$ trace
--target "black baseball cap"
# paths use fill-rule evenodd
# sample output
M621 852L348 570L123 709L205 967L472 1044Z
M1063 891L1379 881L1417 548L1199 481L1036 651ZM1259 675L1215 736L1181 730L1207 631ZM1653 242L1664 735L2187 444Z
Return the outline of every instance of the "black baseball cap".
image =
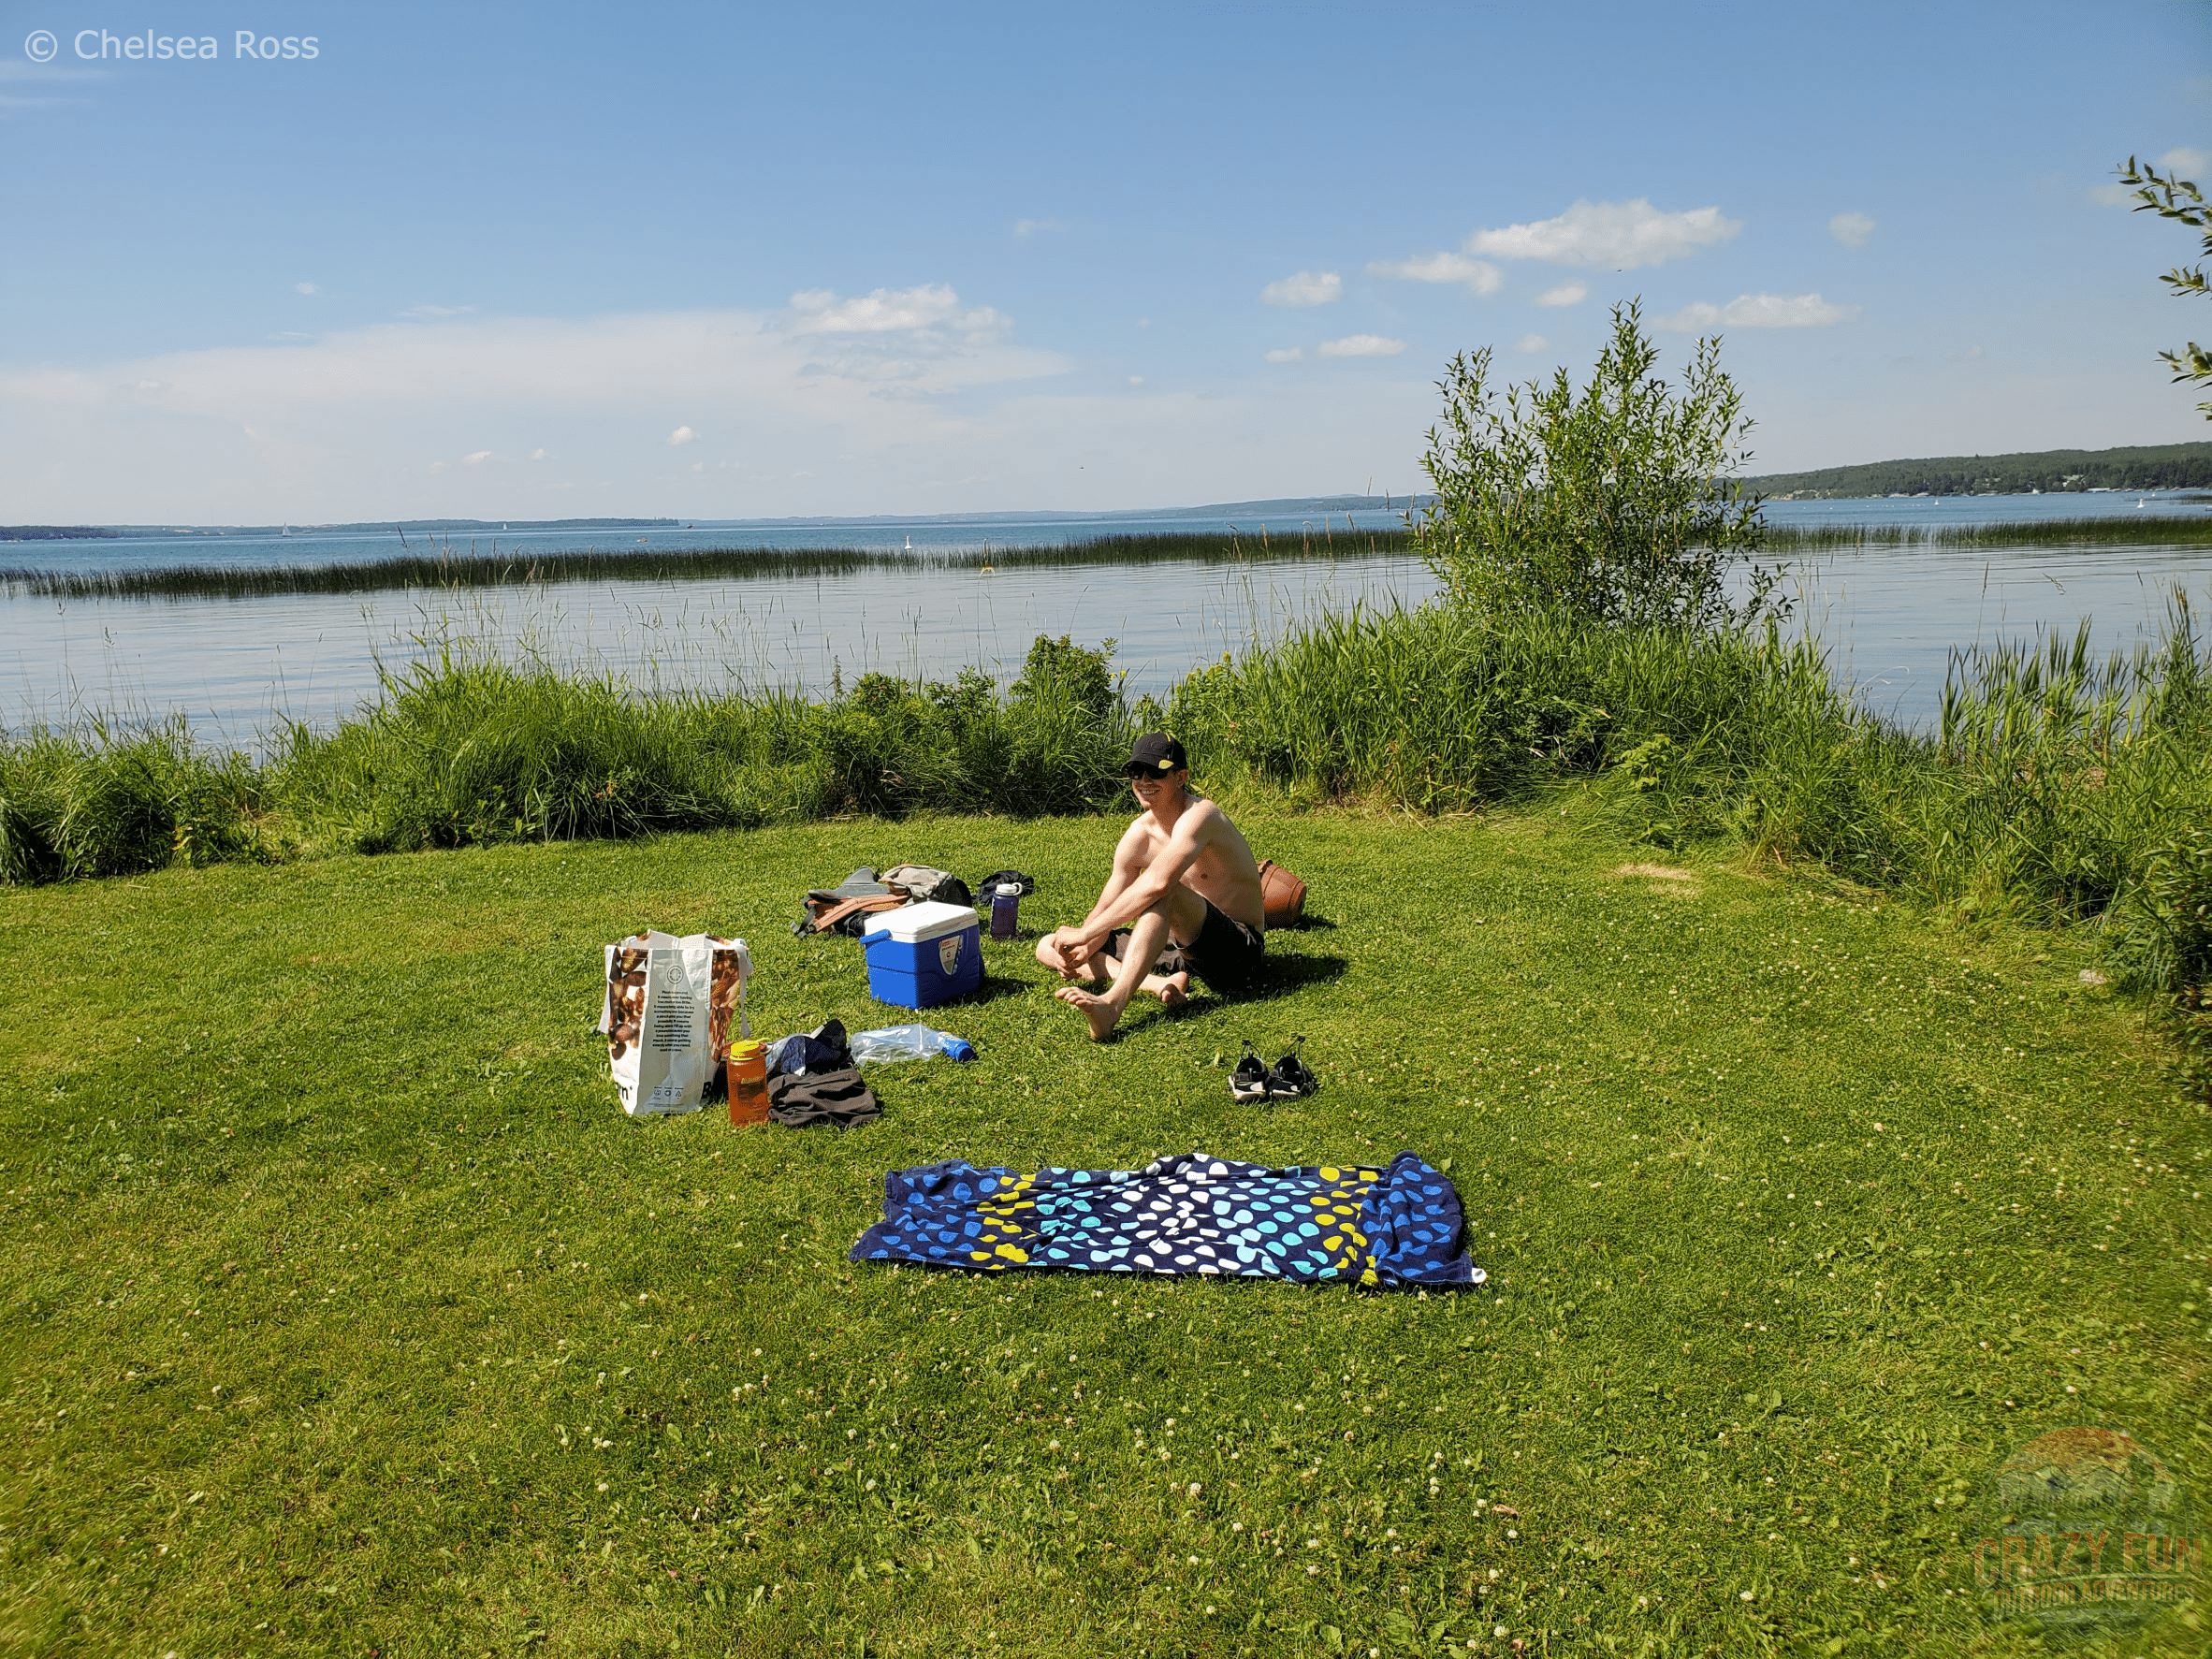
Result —
M1177 770L1187 769L1188 763L1184 745L1167 733L1151 733L1138 738L1123 769L1124 777L1163 776Z

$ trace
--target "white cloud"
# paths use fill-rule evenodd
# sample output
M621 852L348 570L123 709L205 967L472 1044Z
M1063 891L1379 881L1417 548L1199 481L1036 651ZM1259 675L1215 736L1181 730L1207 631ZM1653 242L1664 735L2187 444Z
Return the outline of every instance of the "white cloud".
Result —
M1547 350L1550 343L1547 338L1539 334L1531 333L1523 336L1517 343L1516 349L1523 353L1538 353Z
M0 59L0 83L22 81L62 84L56 91L66 90L66 83L98 81L108 78L104 71L96 69L79 69L60 65L41 65L25 60ZM0 93L0 109L29 109L82 101L67 96Z
M457 516L492 519L622 514L733 517L972 511L1024 506L1124 507L1311 494L1317 479L1408 490L1436 399L1425 377L1390 365L1319 364L1317 374L1271 373L1186 390L1051 377L1069 366L1054 353L1005 344L927 363L930 397L804 370L820 340L793 341L769 311L386 327L294 348L254 346L238 355L181 353L160 375L180 387L173 409L125 390L138 365L91 359L46 371L0 356L0 495L29 522L319 522ZM672 408L740 465L692 473L683 451L662 451ZM544 444L546 464L462 466L458 457L485 445L517 459ZM250 410L259 442L248 442L226 404ZM178 413L187 399L213 414Z
M855 501L930 488L922 457L960 451L966 473L987 463L964 446L982 414L1005 402L1005 386L1067 372L1064 356L1014 343L999 313L951 303L921 308L940 324L857 333L801 332L793 322L882 321L845 312L836 298L806 313L724 310L544 318L473 316L324 332L305 342L241 344L132 358L40 364L0 357L0 498L40 506L36 521L76 522L93 511L137 520L256 521L279 513L318 519L520 510L514 490L545 491L556 481L648 496L663 474L635 453L636 437L678 407L693 430L764 458L755 467L787 481L812 466L820 481L793 510L851 510ZM433 457L457 458L488 446L499 457L546 448L549 464L527 470L450 462L434 485L424 473ZM850 457L895 465L862 487ZM97 479L129 474L129 509Z
M1367 333L1358 333L1335 340L1323 342L1316 348L1318 356L1333 358L1388 357L1402 354L1406 348L1406 342Z
M2208 167L2212 167L2212 153L2202 149L2190 147L2180 147L2167 151L2157 159L2162 168L2188 176L2202 174Z
M1535 297L1535 303L1540 307L1564 307L1578 304L1588 297L1588 284L1578 279L1560 284L1545 290Z
M1020 218L1013 224L1012 234L1016 239L1025 239L1038 233L1055 231L1065 228L1063 223L1054 218Z
M1462 284L1479 296L1493 294L1503 285L1503 274L1495 265L1457 253L1444 252L1400 260L1371 262L1366 269L1373 275L1423 283Z
M1301 270L1263 287L1260 293L1261 302L1273 306L1291 308L1312 307L1334 302L1342 298L1343 284L1339 273Z
M471 466L479 465L491 458L493 452L489 450L480 450L462 457L463 464Z
M545 447L541 446L532 450L529 458L531 462L541 462L548 458L548 452Z
M690 425L680 425L669 434L665 441L667 445L672 448L684 446L696 441L697 433Z
M1875 220L1870 216L1856 211L1844 211L1834 215L1828 223L1828 231L1835 240L1847 247L1856 248L1864 245L1870 238L1877 226Z
M2113 182L2093 186L2088 193L2090 199L2102 205L2112 206L2125 206L2132 204L2136 198L2133 187Z
M1859 306L1828 302L1817 292L1795 296L1747 293L1723 305L1695 301L1670 314L1654 319L1654 327L1668 331L1695 332L1716 327L1768 328L1828 327L1847 321L1858 314Z
M1271 364L1284 364L1300 361L1303 357L1302 348L1295 347L1269 349L1264 355L1264 360Z
M1555 218L1475 231L1463 245L1464 253L1501 258L1629 269L1664 263L1732 239L1741 229L1741 222L1726 219L1716 206L1671 212L1655 209L1646 197L1622 203L1594 203L1579 199Z
M294 284L295 292L303 296L314 296L320 292L318 285L312 282L303 282Z
M910 330L953 331L971 338L995 337L1003 331L1006 319L989 306L963 310L955 290L946 284L924 284L908 290L877 289L866 295L845 299L826 288L793 293L782 325L792 334L877 334Z

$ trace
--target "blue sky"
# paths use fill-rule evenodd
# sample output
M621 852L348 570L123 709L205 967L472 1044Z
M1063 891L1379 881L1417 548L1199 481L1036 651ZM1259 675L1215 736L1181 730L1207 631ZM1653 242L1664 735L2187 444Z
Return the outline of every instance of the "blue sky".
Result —
M2212 328L2212 305L2169 298L2155 276L2193 251L2189 234L2112 202L2112 166L2131 152L2202 167L2212 139L2212 8L2204 4L2063 6L836 7L269 5L210 0L6 0L0 15L0 521L134 522L643 514L707 517L1144 506L1419 485L1418 457L1449 354L1488 344L1513 376L1589 364L1613 301L1639 295L1676 366L1698 331L1717 331L1756 420L1756 468L2212 436L2153 354ZM215 61L122 58L124 39L213 39Z

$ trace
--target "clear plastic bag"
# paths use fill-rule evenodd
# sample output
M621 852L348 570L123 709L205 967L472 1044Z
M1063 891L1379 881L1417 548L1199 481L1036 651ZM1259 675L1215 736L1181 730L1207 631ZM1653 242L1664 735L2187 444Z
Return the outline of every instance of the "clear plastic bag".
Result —
M965 1040L917 1023L854 1033L849 1040L855 1065L918 1059L942 1054L957 1059L973 1058L973 1047Z

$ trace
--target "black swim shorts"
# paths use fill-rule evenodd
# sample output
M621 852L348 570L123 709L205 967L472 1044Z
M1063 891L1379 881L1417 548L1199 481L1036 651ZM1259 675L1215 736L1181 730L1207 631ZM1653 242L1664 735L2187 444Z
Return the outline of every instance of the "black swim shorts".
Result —
M1180 946L1171 939L1152 971L1165 975L1186 970L1196 974L1216 991L1226 996L1248 992L1258 984L1264 963L1264 936L1260 930L1231 918L1206 899L1206 917L1195 939ZM1130 932L1125 928L1113 931L1105 944L1105 955L1119 960Z

